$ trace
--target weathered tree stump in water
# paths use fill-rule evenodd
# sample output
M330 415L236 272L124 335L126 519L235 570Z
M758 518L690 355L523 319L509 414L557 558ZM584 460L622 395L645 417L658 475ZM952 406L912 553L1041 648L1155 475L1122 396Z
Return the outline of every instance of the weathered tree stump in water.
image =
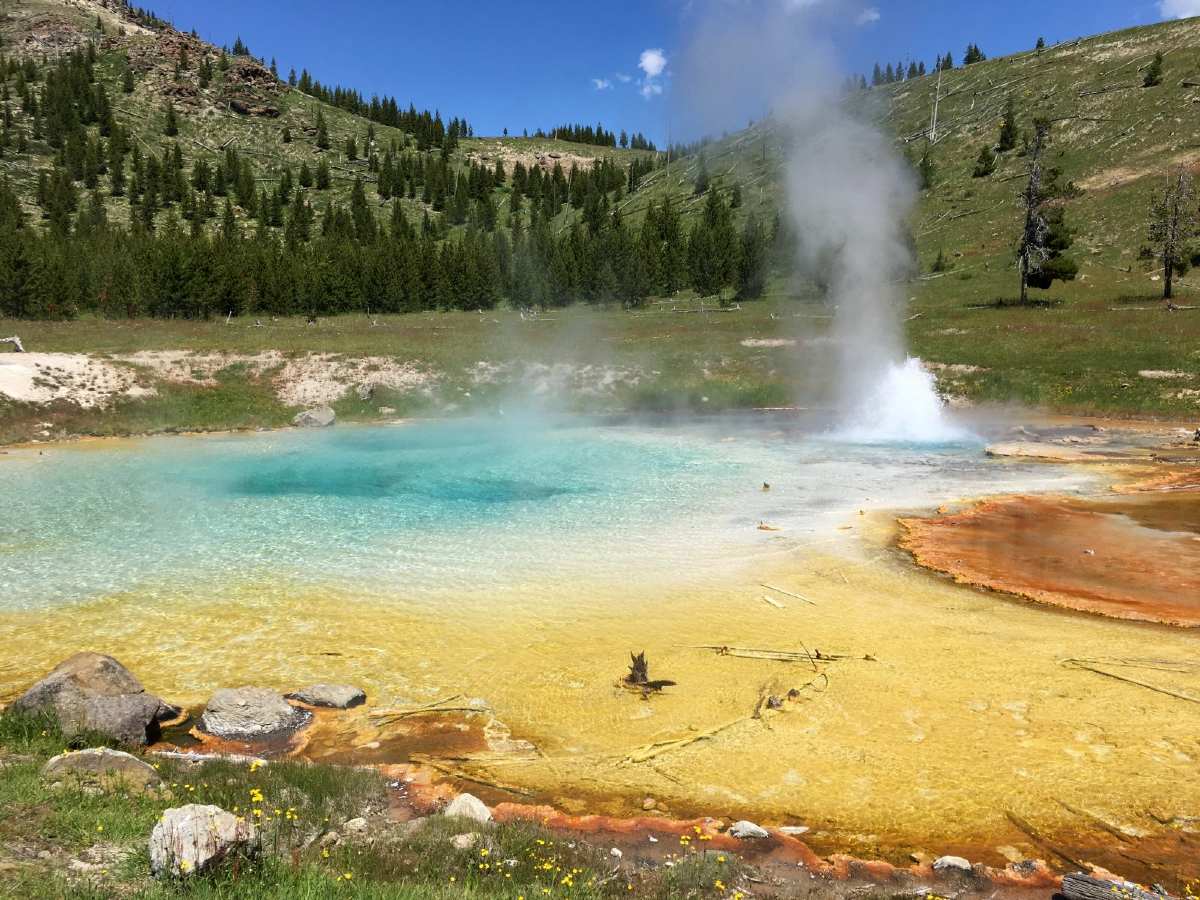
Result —
M1064 876L1060 896L1069 900L1113 900L1117 898L1124 900L1170 900L1169 895L1151 892L1131 883L1106 881L1076 873Z
M631 653L631 663L629 670L622 683L627 689L639 691L645 696L651 693L660 692L666 687L675 685L675 681L665 680L659 680L651 681L648 676L648 665L644 652L637 654Z

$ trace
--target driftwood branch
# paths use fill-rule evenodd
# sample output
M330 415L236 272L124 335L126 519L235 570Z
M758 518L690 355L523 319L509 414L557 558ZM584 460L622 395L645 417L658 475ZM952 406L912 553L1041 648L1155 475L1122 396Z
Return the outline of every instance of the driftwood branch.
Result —
M815 602L797 593L791 592L766 583L760 583L760 586L767 589L802 601L811 605L817 605Z
M7 338L0 339L0 344L11 344L14 346L15 352L21 353L25 352L23 345L19 336L15 335Z
M1077 659L1064 660L1063 665L1069 667L1091 672L1103 676L1143 688L1178 699L1195 703L1200 703L1200 697L1178 692L1129 677L1102 670Z
M1068 900L1111 900L1115 897L1125 898L1125 900L1168 900L1164 895L1147 891L1136 885L1128 882L1115 882L1102 880L1078 873L1064 875L1060 894Z

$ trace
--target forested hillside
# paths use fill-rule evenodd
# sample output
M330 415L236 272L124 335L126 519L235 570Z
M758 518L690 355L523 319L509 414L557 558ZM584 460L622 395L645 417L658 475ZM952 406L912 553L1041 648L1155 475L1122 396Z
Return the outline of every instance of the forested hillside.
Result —
M528 137L476 137L464 110L449 115L323 83L307 71L281 73L238 40L228 49L214 47L118 0L24 0L10 4L1 28L4 122L0 163L0 314L55 319L93 310L107 316L207 316L312 314L559 305L579 301L633 305L683 290L727 300L759 297L774 274L786 274L789 237L780 225L782 132L769 118L723 139L658 153L643 135L569 123ZM1196 105L1200 100L1200 25L1191 19L1053 46L992 60L973 42L960 62L951 53L928 66L910 61L848 83L844 101L894 134L923 190L912 230L922 275L917 301L1011 299L1019 293L1015 257L1023 221L1022 201L1039 124L1046 129L1039 196L1062 280L1038 285L1069 301L1152 290L1162 254L1147 238L1151 194L1169 172L1200 160ZM1175 262L1186 273L1191 246Z

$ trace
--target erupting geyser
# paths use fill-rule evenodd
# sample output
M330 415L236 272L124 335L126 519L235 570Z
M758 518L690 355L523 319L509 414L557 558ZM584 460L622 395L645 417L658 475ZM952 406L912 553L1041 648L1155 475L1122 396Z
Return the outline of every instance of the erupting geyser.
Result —
M904 349L902 284L913 274L915 259L908 224L916 197L915 176L888 138L848 109L829 42L820 38L821 29L846 21L847 7L838 0L816 3L799 0L756 0L750 3L711 2L695 23L694 34L680 61L681 98L689 107L693 126L710 131L726 128L748 109L771 108L771 129L785 152L788 215L795 234L799 272L825 286L834 315L833 337L836 347L834 400L839 433L857 441L939 443L970 437L947 420L932 376Z

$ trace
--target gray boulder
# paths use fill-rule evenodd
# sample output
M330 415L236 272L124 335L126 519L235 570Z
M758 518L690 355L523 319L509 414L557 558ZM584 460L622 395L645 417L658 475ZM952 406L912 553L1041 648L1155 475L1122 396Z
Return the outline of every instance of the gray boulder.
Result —
M970 874L973 870L971 863L963 857L947 855L938 858L933 864L933 869L938 872L943 873L951 873Z
M236 855L251 856L258 851L258 836L254 825L215 806L193 804L166 810L152 831L149 844L152 871L157 876L187 877L209 871L225 860Z
M336 415L333 409L327 406L322 406L300 412L293 419L293 424L298 427L317 428L332 426L336 420Z
M479 799L467 792L459 795L443 810L443 814L448 817L463 818L485 824L492 820L492 814L488 807Z
M734 823L729 830L729 834L736 838L745 840L756 839L763 839L769 837L769 833L760 826L752 822L746 820L742 820Z
M372 399L375 389L375 385L368 383L360 383L355 388L355 394L360 401L366 402Z
M61 754L50 759L42 769L42 778L52 784L68 784L80 787L107 790L123 787L139 790L148 790L159 786L162 782L159 774L152 766L130 754L107 748L94 748Z
M144 745L158 740L161 723L179 717L179 710L145 691L142 685L122 664L112 657L92 652L80 652L64 661L15 701L11 708L16 711L49 715L55 718L66 737L85 731L94 731L128 744Z
M366 693L355 686L332 684L316 684L287 695L288 699L295 700L310 706L340 709L346 709L358 706L366 702Z
M295 730L308 722L310 715L288 703L282 695L268 689L252 687L242 687L235 689L220 689L210 698L200 721L201 729L215 736L230 738L264 738Z

